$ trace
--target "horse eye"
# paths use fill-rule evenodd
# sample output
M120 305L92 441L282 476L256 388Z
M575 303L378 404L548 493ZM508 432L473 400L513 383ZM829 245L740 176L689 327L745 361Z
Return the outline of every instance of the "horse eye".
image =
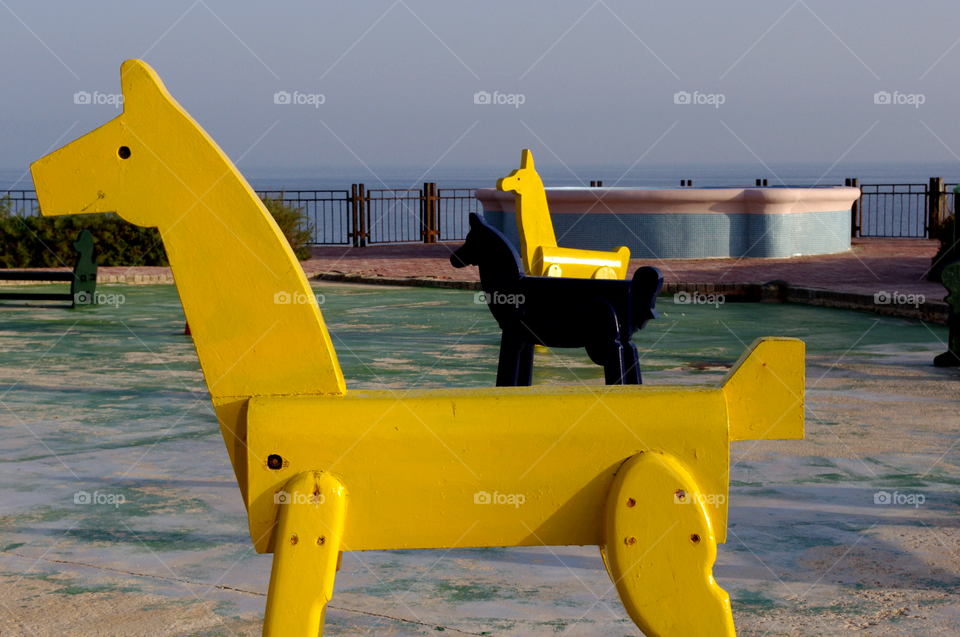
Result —
M125 146L121 146L118 150L118 156L122 159L126 159L131 156L131 152L129 148Z

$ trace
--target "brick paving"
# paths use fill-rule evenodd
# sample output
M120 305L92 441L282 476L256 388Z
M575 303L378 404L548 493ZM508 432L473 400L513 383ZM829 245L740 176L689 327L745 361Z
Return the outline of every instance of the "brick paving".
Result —
M786 281L792 286L871 295L879 291L896 292L903 294L922 294L929 300L940 301L946 293L942 285L925 281L925 274L937 249L936 240L914 239L855 239L851 251L842 254L774 259L746 258L742 259L652 260L631 259L630 272L643 265L654 265L660 268L667 283L704 283L708 284L763 283L778 279ZM301 263L308 277L323 272L399 278L436 278L457 281L478 281L478 270L474 267L455 269L449 264L449 255L460 243L427 245L421 244L386 245L357 248L325 246L312 248L312 258ZM173 283L170 269L162 267L103 267L99 272L104 282L119 281L130 283Z
M761 283L781 279L794 286L873 295L877 291L898 292L904 294L923 294L930 300L939 300L946 294L941 284L926 282L925 275L937 250L937 241L922 239L855 239L851 251L842 254L774 259L748 258L741 259L651 260L631 259L630 272L643 265L653 265L661 268L666 282L728 283ZM323 272L391 277L429 277L473 281L479 280L477 268L454 269L449 263L449 254L461 244L415 244L358 248L314 247L312 258L302 263L307 275Z

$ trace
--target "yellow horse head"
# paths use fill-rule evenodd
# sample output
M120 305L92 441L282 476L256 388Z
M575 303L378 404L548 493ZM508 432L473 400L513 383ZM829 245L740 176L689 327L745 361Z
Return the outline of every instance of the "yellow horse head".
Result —
M152 68L138 60L128 60L121 66L121 84L124 97L124 110L118 117L54 153L34 163L31 168L38 195L43 202L45 215L115 212L127 221L140 226L159 228L163 232L186 212L170 206L170 198L189 200L201 209L207 207L203 196L224 177L235 169L216 144L170 95ZM208 180L206 172L196 173L196 166L217 166Z
M126 60L120 70L125 107L117 118L33 163L31 169L43 216L114 212L135 225L158 228L176 279L176 283L211 394L217 406L255 395L290 393L343 394L345 386L336 355L310 287L297 260L273 218L233 164L212 139L170 95L155 72L141 60Z
M505 192L514 192L518 195L536 195L538 191L543 192L543 183L535 169L532 153L529 149L522 150L521 167L513 171L509 175L498 180L496 186L498 190Z

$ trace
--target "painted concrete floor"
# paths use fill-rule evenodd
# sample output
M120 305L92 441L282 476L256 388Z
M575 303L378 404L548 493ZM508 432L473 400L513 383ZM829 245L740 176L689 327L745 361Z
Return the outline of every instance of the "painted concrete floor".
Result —
M101 286L101 292L125 295L121 305L72 310L4 306L0 313L0 633L5 635L259 635L272 556L253 553L242 504L189 337L182 336L183 316L174 286ZM803 441L734 443L731 479L729 541L719 548L715 577L731 595L739 635L838 635L861 630L870 635L951 635L960 623L960 371L933 369L930 360L945 347L946 328L863 313L790 305L674 306L668 297L660 299L661 318L634 337L642 352L645 383L715 383L757 335L795 336L807 341L807 438ZM327 635L638 635L613 590L596 547L345 553L325 627ZM473 292L324 284L322 309L350 387L393 388L494 385L499 333L485 305L475 303ZM602 383L602 372L579 351L538 352L535 383ZM893 504L876 504L879 492L890 494Z

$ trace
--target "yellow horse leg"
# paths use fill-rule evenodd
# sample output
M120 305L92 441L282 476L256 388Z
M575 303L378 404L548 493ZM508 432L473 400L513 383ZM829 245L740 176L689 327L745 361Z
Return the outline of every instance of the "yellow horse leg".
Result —
M712 569L717 554L715 536L705 509L706 503L725 502L726 494L700 494L695 481L679 462L669 455L647 452L632 457L620 468L610 489L606 505L603 554L606 564L628 614L647 637L736 637L729 597L713 578Z
M273 562L262 637L318 637L322 632L326 604L332 597L335 575L338 565L346 506L346 490L342 483L331 475L312 471L299 474L288 481L275 500L280 502Z

